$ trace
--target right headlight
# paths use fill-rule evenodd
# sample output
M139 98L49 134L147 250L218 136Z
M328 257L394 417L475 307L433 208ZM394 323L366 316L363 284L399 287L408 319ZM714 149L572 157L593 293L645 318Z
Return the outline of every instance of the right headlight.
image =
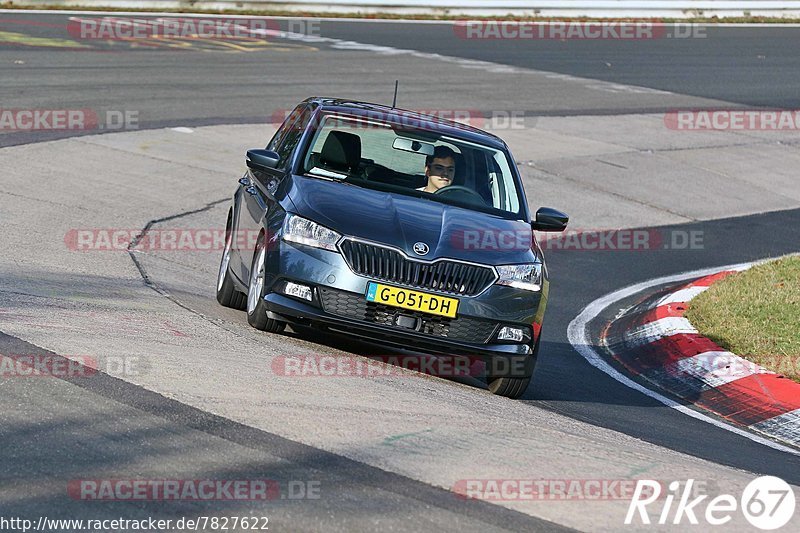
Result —
M283 240L309 246L333 251L337 251L336 244L342 236L338 233L315 222L297 215L292 214L288 214L283 225Z
M542 263L528 263L530 264L506 265L496 266L499 277L496 283L499 285L504 285L524 290L534 291L537 292L541 290L542 278Z

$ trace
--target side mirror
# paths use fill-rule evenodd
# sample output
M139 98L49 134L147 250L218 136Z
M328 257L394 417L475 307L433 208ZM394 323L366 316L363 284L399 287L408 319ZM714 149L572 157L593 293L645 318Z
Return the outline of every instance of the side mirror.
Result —
M277 168L280 157L279 154L273 151L262 149L252 149L247 151L246 165L253 170L260 171L269 170Z
M566 229L569 219L568 215L555 209L547 207L543 207L537 210L534 221L531 225L534 230L548 232L560 232Z

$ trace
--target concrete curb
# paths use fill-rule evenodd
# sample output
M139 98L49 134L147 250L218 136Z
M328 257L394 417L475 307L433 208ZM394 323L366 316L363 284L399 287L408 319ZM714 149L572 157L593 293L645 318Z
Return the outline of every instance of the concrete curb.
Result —
M684 316L688 302L719 280L750 267L745 266L723 271L697 279L688 284L653 295L628 310L606 327L601 339L616 360L631 373L684 400L712 412L733 423L748 428L785 443L800 447L800 384L727 351L699 333Z

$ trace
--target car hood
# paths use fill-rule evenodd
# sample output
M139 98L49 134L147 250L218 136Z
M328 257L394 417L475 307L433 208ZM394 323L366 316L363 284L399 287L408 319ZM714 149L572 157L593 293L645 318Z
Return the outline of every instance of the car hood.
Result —
M343 183L294 175L292 185L288 193L298 215L311 219L344 235L381 243L401 249L410 257L429 260L444 257L494 265L531 262L536 258L530 225L525 222L505 219L497 216L420 198L370 189ZM431 250L425 256L414 253L414 244L424 242Z

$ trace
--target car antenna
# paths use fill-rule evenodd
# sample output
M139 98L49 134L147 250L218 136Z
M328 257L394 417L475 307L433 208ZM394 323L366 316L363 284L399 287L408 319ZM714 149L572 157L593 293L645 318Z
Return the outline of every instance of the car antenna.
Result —
M399 81L400 80L396 80L395 85L393 102L392 109L396 108L397 96Z

